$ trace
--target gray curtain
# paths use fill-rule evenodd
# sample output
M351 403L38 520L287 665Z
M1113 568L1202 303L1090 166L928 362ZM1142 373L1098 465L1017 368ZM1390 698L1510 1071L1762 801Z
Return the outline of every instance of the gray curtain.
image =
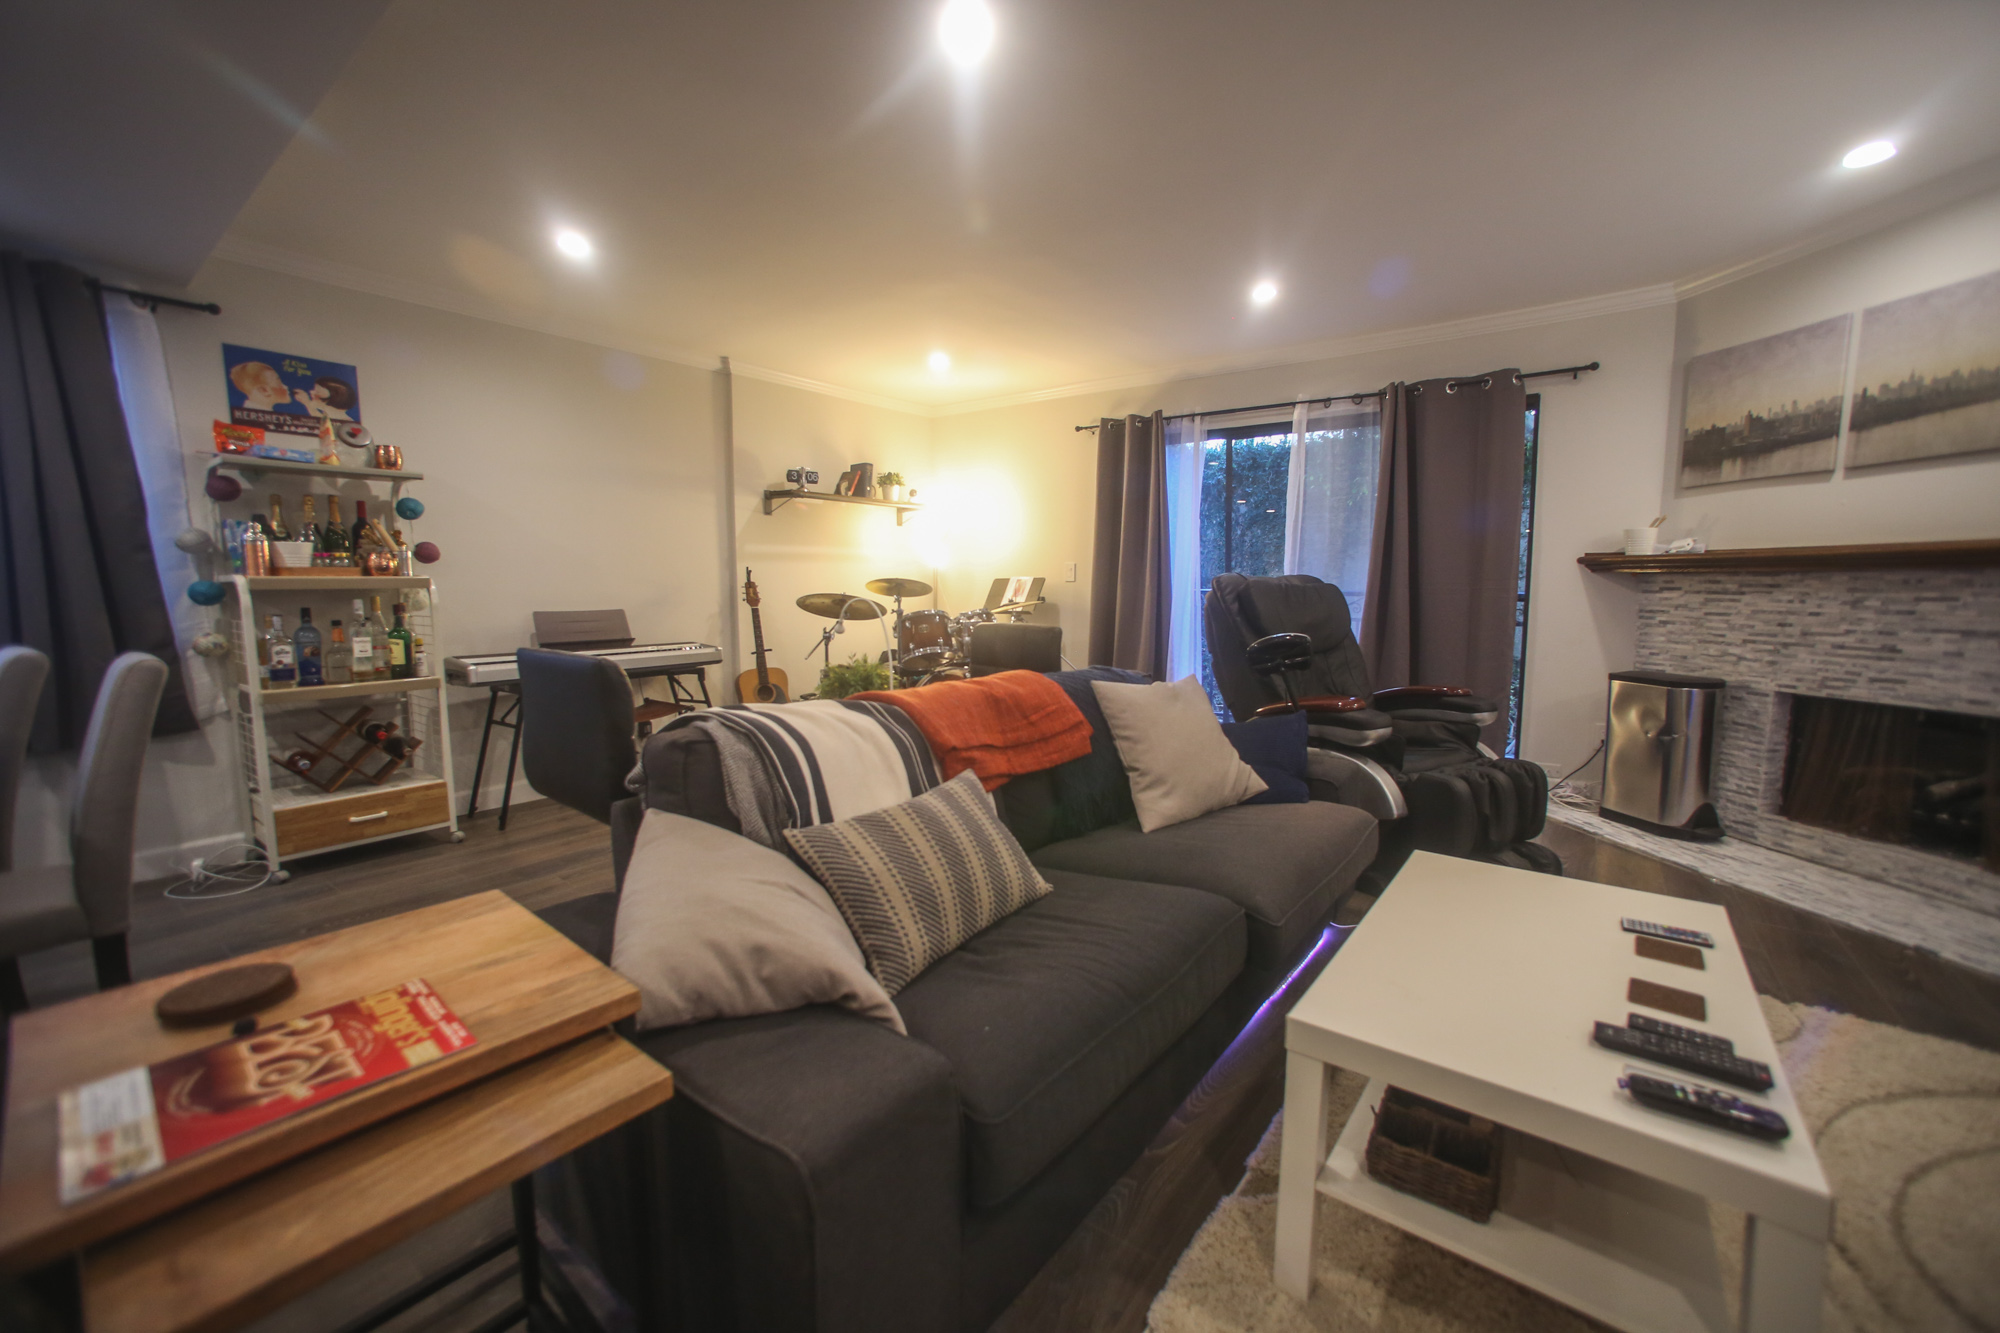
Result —
M143 493L121 406L97 283L76 269L0 253L0 639L41 649L53 662L29 744L35 754L77 747L84 735L99 684L111 662L124 651L148 652L166 662L170 675L156 715L154 735L193 730L197 726L181 680L179 657L154 562Z
M1170 612L1170 581L1164 448L1165 420L1157 411L1150 417L1103 418L1098 433L1098 462L1088 663L1133 669L1158 678L1167 671L1167 643Z
M1464 687L1503 705L1502 719L1486 729L1485 741L1498 750L1504 743L1513 664L1525 442L1525 390L1512 369L1468 379L1390 385L1384 395L1370 584L1360 639L1376 687L1435 685Z

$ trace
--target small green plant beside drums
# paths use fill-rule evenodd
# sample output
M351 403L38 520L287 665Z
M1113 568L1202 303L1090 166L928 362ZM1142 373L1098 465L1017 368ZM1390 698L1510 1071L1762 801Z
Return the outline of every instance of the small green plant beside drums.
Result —
M870 690L885 690L891 688L892 680L889 667L857 654L847 662L829 665L823 669L818 682L817 695L823 699L839 699Z

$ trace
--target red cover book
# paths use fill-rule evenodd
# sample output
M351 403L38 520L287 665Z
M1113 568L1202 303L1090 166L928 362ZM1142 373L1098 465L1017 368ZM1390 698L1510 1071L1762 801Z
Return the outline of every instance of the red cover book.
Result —
M336 1097L471 1046L477 1040L426 982L417 979L392 990L379 992L152 1065L128 1070L62 1094L60 1105L61 1192L66 1204Z

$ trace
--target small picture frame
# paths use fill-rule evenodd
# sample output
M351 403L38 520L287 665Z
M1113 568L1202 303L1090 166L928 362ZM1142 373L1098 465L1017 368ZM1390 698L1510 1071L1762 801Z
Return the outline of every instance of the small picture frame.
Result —
M858 475L855 470L849 469L841 474L835 484L833 493L842 496L852 496Z

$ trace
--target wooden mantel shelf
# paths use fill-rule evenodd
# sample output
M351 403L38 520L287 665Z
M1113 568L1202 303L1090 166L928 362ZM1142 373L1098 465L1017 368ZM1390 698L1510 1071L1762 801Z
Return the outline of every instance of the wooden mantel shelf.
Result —
M1593 572L1636 574L1703 572L1784 572L1902 568L2000 567L2000 539L1974 540L1807 547L1748 548L1676 554L1627 555L1619 552L1594 552L1578 556L1578 563Z

